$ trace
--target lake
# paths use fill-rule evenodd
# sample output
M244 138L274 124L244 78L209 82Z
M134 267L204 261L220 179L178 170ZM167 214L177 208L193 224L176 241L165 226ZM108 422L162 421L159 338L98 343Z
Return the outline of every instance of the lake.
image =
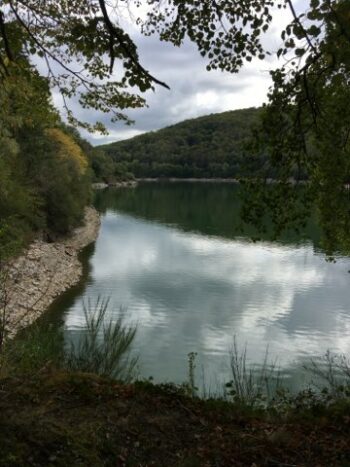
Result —
M122 312L126 322L137 323L137 333L133 348L140 357L139 370L141 377L151 376L157 381L182 382L187 379L187 354L197 352L197 377L213 387L217 382L230 380L229 355L235 337L239 348L246 346L250 365L262 364L267 346L271 360L276 360L287 383L294 388L302 387L305 377L303 366L310 358L321 356L329 349L335 352L350 354L350 259L339 257L335 263L327 262L319 246L320 232L311 222L302 235L288 234L280 242L262 241L254 243L240 229L238 187L230 184L200 183L144 183L133 189L110 189L96 193L95 203L102 215L101 230L96 243L83 254L86 272L82 283L68 292L57 303L63 320L66 341L74 340L84 332L83 304L89 299L93 302L99 297L110 297L109 318L116 319Z

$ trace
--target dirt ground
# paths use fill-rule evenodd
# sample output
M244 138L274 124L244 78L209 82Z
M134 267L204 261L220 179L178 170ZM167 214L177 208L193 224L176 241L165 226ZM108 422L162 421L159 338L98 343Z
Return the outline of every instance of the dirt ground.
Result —
M350 466L350 404L330 409L289 414L284 416L261 411L252 411L227 402L207 401L186 397L172 386L158 386L147 383L124 385L90 375L46 371L30 379L16 378L0 380L0 466L97 466L175 466L179 467L260 466Z

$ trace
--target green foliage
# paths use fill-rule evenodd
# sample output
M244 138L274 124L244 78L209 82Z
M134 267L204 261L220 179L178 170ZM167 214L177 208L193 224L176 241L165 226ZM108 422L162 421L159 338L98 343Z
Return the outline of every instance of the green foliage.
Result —
M129 140L98 147L117 162L118 166L123 165L123 169L134 173L136 177L144 177L209 178L216 177L220 178L237 177L245 174L252 162L244 157L244 147L250 135L253 124L259 119L259 109L248 109L221 113L186 121L164 129L138 136Z
M136 327L125 327L122 316L116 321L112 321L106 322L106 314L108 307L108 300L102 300L98 299L95 306L92 307L90 301L84 311L86 330L75 346L73 342L71 348L66 358L66 365L70 370L88 372L128 382L134 378L137 361L137 357L130 357L129 353L131 345L136 334Z
M145 35L157 34L161 40L180 46L186 37L195 44L200 54L208 59L208 69L218 69L236 73L245 61L251 61L253 57L264 58L265 52L261 43L261 37L268 29L272 19L270 9L276 3L272 0L253 0L236 2L234 9L231 0L224 0L219 3L194 0L161 2L154 0L149 1L131 0L107 3L103 0L96 2L89 0L76 0L69 2L54 0L38 4L36 0L15 1L5 0L1 11L0 46L0 69L2 74L9 74L8 62L20 63L21 54L28 58L35 57L34 62L42 64L42 69L47 68L47 75L51 86L56 87L61 94L69 122L79 123L69 108L69 99L76 97L82 107L95 109L112 115L112 120L122 120L130 122L122 110L145 106L145 100L138 94L153 89L154 85L168 86L148 72L141 64L136 45L119 20L125 13L125 6L129 7L131 17ZM103 130L103 125L98 122L94 125L80 122L85 128ZM143 18L137 17L137 8L143 5L147 7L147 13ZM113 77L114 64L119 63L117 79ZM83 65L76 71L76 63ZM130 92L134 87L136 93Z
M0 261L6 260L9 257L17 253L31 232L31 222L36 216L36 210L39 204L39 200L34 191L23 175L17 162L19 158L16 156L7 162L4 157L0 157Z
M267 31L272 19L270 10L277 2L270 0L260 0L238 1L232 8L232 1L224 0L219 3L215 2L204 2L200 0L187 0L180 2L170 1L159 4L159 0L152 0L148 2L152 7L143 26L143 31L147 34L159 33L160 38L176 45L181 45L187 37L195 43L201 55L209 59L208 69L218 69L231 72L237 72L245 61L251 61L253 57L264 58L265 52L260 40L262 34ZM278 1L277 4L283 4L283 1Z
M91 159L91 167L93 171L94 175L93 181L97 182L104 182L108 183L114 181L116 165L114 161L104 153L104 151L96 149L91 152L90 161Z
M131 326L126 327L121 317L116 321L106 321L106 315L108 308L108 301L99 299L93 307L90 301L84 311L86 329L82 338L69 346L65 346L63 328L56 325L47 326L44 322L39 321L21 331L14 338L5 341L2 349L0 346L0 369L3 374L32 374L47 366L58 369L92 373L126 382L132 381L136 375L137 356L130 356L130 348L136 334L136 327Z
M26 79L23 83L20 76L15 79L11 76L0 79L3 86L0 91L2 105L0 114L0 261L18 253L23 246L40 230L49 236L67 232L81 221L84 207L88 202L90 195L90 179L88 169L88 161L80 148L69 135L64 132L67 128L59 129L60 121L50 102L50 97L46 80L42 78L24 61L22 65ZM33 110L32 102L37 103Z
M62 143L54 139L54 135L47 132L45 128L31 129L24 128L17 134L21 145L21 155L24 162L27 178L34 185L37 195L41 198L42 207L39 213L41 217L41 225L34 225L34 228L43 228L49 233L65 233L78 224L82 217L84 206L89 202L89 178L86 170L81 170L73 155Z
M273 85L269 94L269 102L262 115L262 121L255 139L255 151L259 154L263 149L269 163L256 176L262 181L266 176L266 171L272 166L279 183L275 190L271 190L268 197L264 196L266 183L252 183L251 199L246 204L245 219L262 227L264 218L269 217L274 221L277 233L290 226L302 227L312 210L317 210L320 224L323 230L323 246L329 255L339 252L350 253L349 233L350 223L349 211L350 149L349 139L350 123L350 93L349 89L350 71L350 6L348 1L340 0L311 1L309 10L297 16L290 1L286 2L295 18L282 34L283 46L278 53L288 59L285 64L272 72ZM304 190L296 192L293 186L295 179L300 180L308 179Z
M27 374L32 375L47 365L50 365L57 368L61 366L64 360L63 349L63 334L62 330L54 326L47 326L43 327L39 322L34 324L23 330L13 339L5 341L4 347L0 353L0 370L5 374L25 375Z
M104 150L99 147L93 147L89 142L82 138L76 128L61 123L60 127L63 132L71 137L71 138L83 152L87 158L89 165L88 172L92 182L97 182L112 183L125 180L133 179L134 175L130 172L128 172L128 168L126 164L122 162L121 163L117 162L107 155Z

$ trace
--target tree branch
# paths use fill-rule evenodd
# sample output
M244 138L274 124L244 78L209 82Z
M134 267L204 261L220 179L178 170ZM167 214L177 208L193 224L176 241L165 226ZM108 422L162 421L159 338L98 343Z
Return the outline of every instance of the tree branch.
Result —
M125 54L132 62L136 66L140 73L155 83L170 90L170 87L165 83L160 81L149 73L139 62L127 45L125 43L124 39L117 28L113 24L108 14L105 2L105 0L99 0L99 4L102 12L104 21L110 35L111 40L110 43L110 51L111 59L110 72L112 71L114 62L114 53L113 49L114 43L114 39L116 39L123 50Z
M286 0L288 4L294 18L294 21L299 25L303 32L303 34L306 40L310 47L313 51L315 53L317 52L310 38L296 13L295 9L293 5L292 0Z
M35 36L19 15L11 1L9 3L12 10L17 20L37 46L43 51L43 53L47 55L69 73L74 76L84 84L90 84L88 80L83 76L81 76L80 72L77 72L68 67L44 46Z
M5 26L4 15L2 11L0 11L0 32L4 42L4 46L5 50L7 56L10 61L14 61L12 52L9 44Z

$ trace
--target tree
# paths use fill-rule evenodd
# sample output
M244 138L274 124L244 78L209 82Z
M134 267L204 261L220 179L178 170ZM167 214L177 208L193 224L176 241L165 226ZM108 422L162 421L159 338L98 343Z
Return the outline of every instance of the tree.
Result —
M250 199L246 202L244 216L247 221L252 222L260 228L264 228L264 219L271 216L277 236L285 227L293 226L297 228L304 225L312 210L316 210L323 232L323 246L329 255L340 252L349 254L350 250L349 180L350 176L350 3L343 0L310 0L310 10L298 16L288 0L294 19L282 34L284 46L276 53L290 57L286 64L272 72L273 84L269 96L269 102L264 111L261 123L254 140L256 152L264 151L268 156L268 165L261 168L258 179L250 183ZM264 175L272 168L279 183L266 188L267 181ZM295 182L307 180L302 189L295 189Z
M312 205L316 204L325 232L325 243L329 252L339 249L349 249L347 232L349 225L347 191L344 186L349 180L349 118L350 5L348 0L310 0L307 9L299 14L292 0L127 0L115 0L107 4L105 0L40 1L36 0L3 0L0 17L0 71L2 79L21 72L20 56L41 58L46 63L50 85L58 88L64 100L69 122L78 123L69 108L69 99L77 95L81 106L113 113L113 118L129 121L122 112L129 107L140 107L146 103L139 94L131 92L131 88L143 92L157 85L167 86L142 66L135 43L122 27L118 13L123 6L136 7L147 5L146 19L136 19L144 34L158 34L160 39L180 46L187 38L196 44L200 53L208 59L208 68L237 72L244 63L255 57L262 59L270 52L262 46L262 37L270 27L274 8L288 9L293 19L282 33L282 46L276 53L284 63L272 72L273 83L261 129L262 138L257 137L257 146L263 140L264 151L280 183L268 190L253 189L259 196L258 203L253 202L254 209L246 210L246 219L261 225L267 210L273 216L277 233L288 224L301 224ZM306 190L295 190L289 178L299 174L310 181ZM116 60L120 62L120 79L111 79ZM95 129L104 129L97 122Z
M33 238L33 234L39 230L51 236L60 233L66 233L80 221L90 194L90 182L88 176L88 161L81 148L68 133L51 103L47 80L41 77L23 57L20 62L21 73L14 74L15 64L8 64L9 75L2 78L0 116L0 262L16 254Z

